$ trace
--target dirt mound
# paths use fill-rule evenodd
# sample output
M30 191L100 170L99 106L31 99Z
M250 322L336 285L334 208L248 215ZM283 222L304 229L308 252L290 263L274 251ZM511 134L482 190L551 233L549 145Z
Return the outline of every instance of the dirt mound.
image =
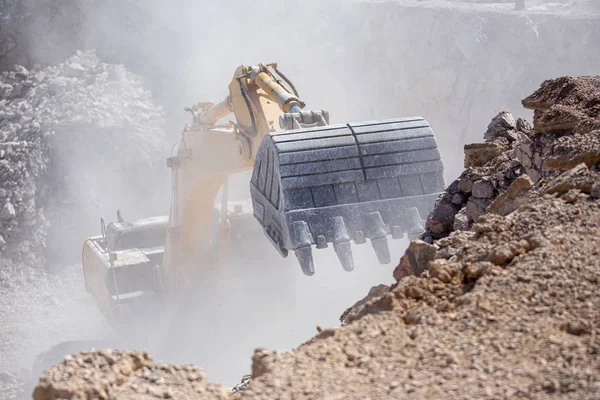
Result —
M204 372L194 365L177 366L153 362L146 352L101 350L85 352L67 358L61 363L51 368L42 375L33 395L34 400L75 399L95 399L99 400L120 399L224 399L229 398L229 390L219 385L209 384Z
M494 118L486 131L484 143L465 146L465 170L438 200L421 240L412 242L393 274L397 282L389 287L383 285L372 289L368 296L343 313L343 327L324 330L294 351L274 352L258 348L253 357L251 382L244 381L243 399L292 398L296 399L471 398L541 398L553 395L561 398L592 399L600 397L600 342L598 338L600 320L600 166L594 144L600 133L593 128L600 120L600 116L592 111L600 84L598 78L563 78L545 82L540 90L523 103L536 109L536 125L540 115L553 107L552 101L567 109L575 118L568 124L549 122L542 130L504 111ZM114 391L114 398L146 398L131 391L121 397ZM186 386L185 397L198 395ZM41 380L44 385L53 375L46 373ZM93 380L83 386L90 388L98 383Z
M600 201L577 189L562 196L538 195L509 216L487 215L479 218L472 232L459 232L435 244L436 254L421 277L407 276L382 297L354 310L346 327L324 331L293 353L274 353L261 349L254 355L253 380L245 395L253 399L285 398L292 393L297 398L480 398L543 397L554 393L564 398L597 398L600 394L598 377L600 341L596 338L600 321L598 292L600 264ZM586 172L590 176L599 184L600 176Z

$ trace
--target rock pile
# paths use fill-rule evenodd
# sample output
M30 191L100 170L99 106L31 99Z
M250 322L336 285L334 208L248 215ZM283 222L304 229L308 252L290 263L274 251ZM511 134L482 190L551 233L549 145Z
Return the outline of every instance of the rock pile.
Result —
M491 208L497 213L506 214L516 206L508 207L505 200L509 197L514 198L519 192L544 179L550 178L581 163L591 167L600 161L600 106L599 77L572 78L564 77L556 80L545 81L540 89L522 101L525 107L534 110L534 129L524 120L514 118L509 112L502 112L493 119L484 135L485 142L465 145L465 172L446 189L445 194L437 201L435 210L428 219L426 233L420 238L429 243L446 236L452 231L470 229L477 218ZM498 202L491 207L493 200L504 194ZM525 175L524 179L516 179ZM514 186L506 193L514 182Z
M211 384L202 370L193 365L177 366L153 362L147 353L132 351L93 350L68 357L61 363L51 368L42 375L33 395L34 400L78 399L82 400L91 399L103 400L116 399L179 399L183 400L218 399L230 399L230 391L222 386Z
M121 66L102 63L92 52L77 54L58 66L28 70L20 65L0 76L0 259L18 261L19 265L42 266L47 231L52 221L63 239L67 238L68 225L62 224L61 217L66 213L74 213L82 203L97 201L99 196L111 189L110 182L98 182L99 178L106 177L109 172L131 186L131 192L138 193L158 166L162 167L163 154L167 148L162 129L162 110L154 105L150 93L143 89L141 78L129 73ZM101 184L105 186L94 192L88 189ZM75 225L80 222L72 218L68 222ZM92 178L91 171L101 171Z
M426 227L428 231L420 238L429 244L435 240L446 236L454 230L468 230L477 218L485 213L486 209L500 193L504 193L516 178L525 173L525 168L516 160L510 157L510 152L524 142L528 142L533 132L529 124L521 118L516 120L509 112L501 112L490 123L484 135L485 142L465 145L465 170L460 177L449 185L444 195L437 200L434 212L429 216Z

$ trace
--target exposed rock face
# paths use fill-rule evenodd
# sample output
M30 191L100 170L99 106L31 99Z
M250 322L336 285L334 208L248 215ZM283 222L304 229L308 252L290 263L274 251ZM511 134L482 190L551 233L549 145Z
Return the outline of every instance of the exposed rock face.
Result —
M79 53L58 66L29 70L21 66L0 75L0 238L0 259L18 261L20 266L42 266L48 244L56 254L72 250L72 237L82 231L93 232L77 214L100 214L102 207L117 208L111 202L137 197L147 198L147 183L158 176L154 170L163 170L163 154L166 150L161 109L154 105L149 92L143 89L141 78L126 71L122 66L104 64L92 53ZM46 236L51 224L61 235Z

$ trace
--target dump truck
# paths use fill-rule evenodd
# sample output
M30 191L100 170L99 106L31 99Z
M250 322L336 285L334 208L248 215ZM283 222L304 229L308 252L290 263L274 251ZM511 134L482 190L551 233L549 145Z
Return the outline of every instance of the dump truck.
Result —
M192 113L192 123L185 126L176 152L166 160L171 173L171 204L168 216L152 217L137 221L125 221L119 213L117 222L101 223L101 233L86 240L83 247L83 268L86 286L107 318L112 321L124 318L135 309L134 305L154 301L165 301L185 292L207 264L217 265L226 255L236 218L245 213L251 213L277 252L284 258L293 251L304 274L310 276L315 274L313 250L332 246L344 270L353 271L352 244L370 243L379 262L383 264L391 263L388 238L417 237L424 229L424 223L438 196L444 189L443 165L434 135L427 121L419 116L355 123L331 124L327 109L308 109L291 81L279 69L277 63L239 66L230 82L228 95L221 103L203 102L186 109ZM228 195L228 177L244 170L252 170L249 184L251 198L246 204L231 204ZM231 113L234 121L220 122Z

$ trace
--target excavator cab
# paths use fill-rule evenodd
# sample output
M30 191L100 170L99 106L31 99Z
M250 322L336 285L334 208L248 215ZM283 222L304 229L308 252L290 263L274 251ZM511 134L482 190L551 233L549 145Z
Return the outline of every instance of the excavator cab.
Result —
M125 321L130 316L138 313L141 308L154 301L162 295L162 284L160 276L168 216L147 218L133 222L120 221L107 224L101 219L101 235L87 239L83 249L83 269L87 291L92 293L106 318L111 321Z

